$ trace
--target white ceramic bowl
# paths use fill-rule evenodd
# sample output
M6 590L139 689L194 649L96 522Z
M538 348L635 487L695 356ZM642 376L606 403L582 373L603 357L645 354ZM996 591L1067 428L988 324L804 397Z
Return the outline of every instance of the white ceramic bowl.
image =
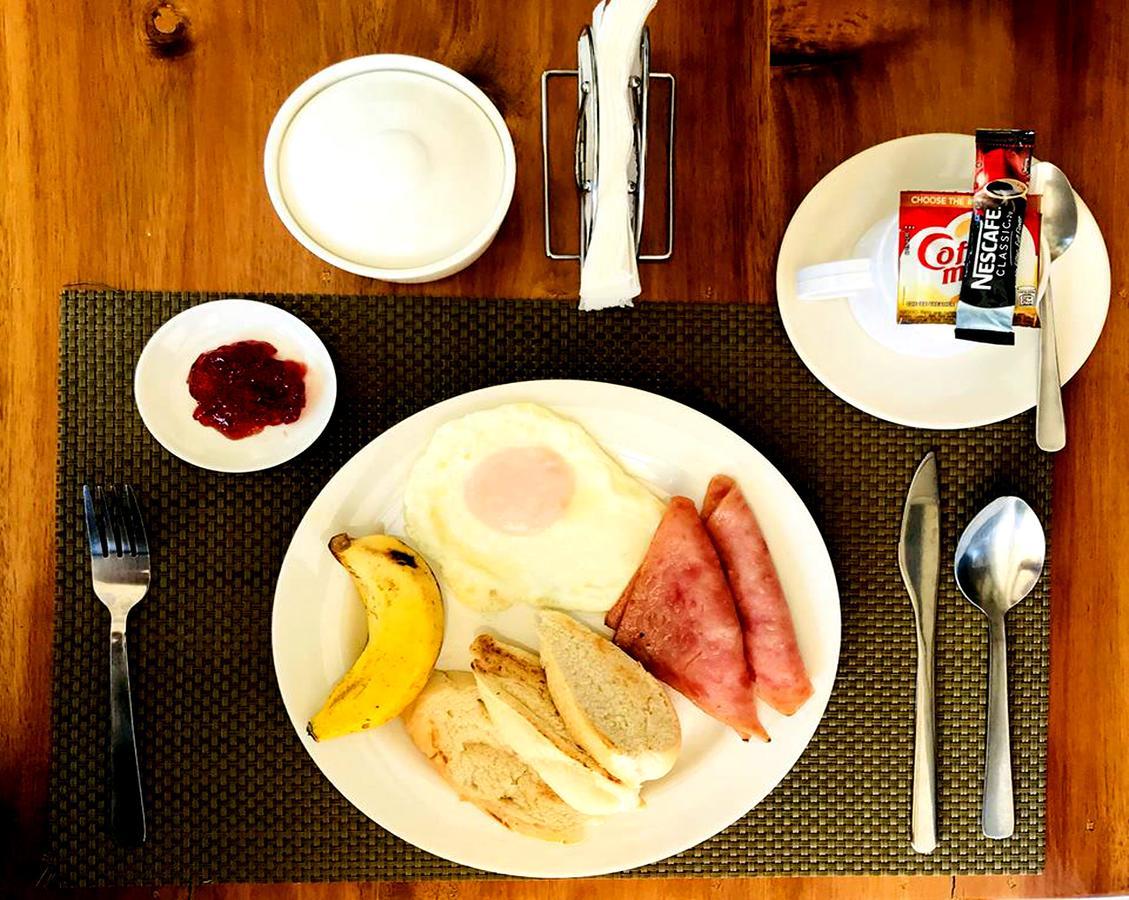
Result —
M169 319L152 335L139 357L134 375L134 395L142 420L155 439L170 452L195 466L221 472L248 472L269 468L287 461L308 448L324 430L335 405L337 385L334 367L324 344L304 322L276 306L246 299L225 299L196 305ZM264 340L276 346L279 358L296 360L305 364L306 405L296 423L268 427L258 434L234 441L193 419L196 402L188 391L187 375L199 355L223 345L245 340Z
M316 256L342 270L385 281L410 283L437 280L461 270L477 259L491 243L510 206L515 185L516 163L512 139L501 114L485 94L461 74L433 61L407 55L379 54L350 59L321 70L298 87L282 105L269 130L264 153L264 169L269 196L279 217L294 237Z

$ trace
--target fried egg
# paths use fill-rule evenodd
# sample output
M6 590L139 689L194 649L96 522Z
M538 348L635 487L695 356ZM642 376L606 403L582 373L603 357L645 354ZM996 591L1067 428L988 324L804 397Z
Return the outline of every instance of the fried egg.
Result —
M645 486L630 475L579 425L535 403L512 403L467 415L440 426L410 473L405 493L405 527L415 546L436 566L450 595L476 610L500 610L517 603L586 611L604 611L611 607L637 568L662 516L665 504Z

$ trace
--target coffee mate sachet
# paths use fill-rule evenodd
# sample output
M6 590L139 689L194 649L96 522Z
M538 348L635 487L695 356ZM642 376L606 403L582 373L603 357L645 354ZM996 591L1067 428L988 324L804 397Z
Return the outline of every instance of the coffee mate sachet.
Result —
M902 191L899 211L897 322L903 324L942 324L953 326L956 320L956 303L960 296L968 251L972 214L972 194L968 192ZM1039 196L1029 196L1024 217L1024 228L1017 259L1016 300L1013 321L1014 326L1036 327L1038 323L1036 300L1038 281L1038 252L1041 219Z

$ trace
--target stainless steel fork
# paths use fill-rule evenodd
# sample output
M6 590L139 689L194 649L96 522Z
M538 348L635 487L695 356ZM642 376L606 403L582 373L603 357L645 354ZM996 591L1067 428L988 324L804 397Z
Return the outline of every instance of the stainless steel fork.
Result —
M133 721L125 636L128 613L147 593L150 582L150 555L143 519L131 486L107 487L83 485L86 530L90 551L92 578L95 594L111 613L110 651L111 775L110 831L116 841L129 847L144 843L146 834L145 817Z

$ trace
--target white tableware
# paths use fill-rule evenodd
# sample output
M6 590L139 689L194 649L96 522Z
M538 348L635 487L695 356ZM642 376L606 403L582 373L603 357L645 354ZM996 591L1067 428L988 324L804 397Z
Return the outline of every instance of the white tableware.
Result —
M350 59L321 70L298 87L283 104L270 127L263 156L268 191L277 214L296 239L317 256L336 267L368 277L397 282L419 282L440 279L470 265L491 244L511 203L517 169L512 140L501 114L485 94L465 77L434 61L397 54L380 54Z
M488 872L537 877L593 876L637 867L682 851L721 831L761 801L780 781L804 751L822 716L835 678L840 646L840 609L834 571L820 532L799 497L777 470L741 437L699 412L662 397L626 387L585 381L536 381L494 387L453 398L407 418L370 443L339 471L310 507L296 531L280 571L273 612L273 646L276 671L286 708L300 740L323 773L351 803L386 829L435 855ZM683 731L683 750L671 774L644 787L642 809L608 818L593 827L587 840L573 846L547 843L509 831L469 803L462 802L411 743L398 719L373 731L316 744L306 735L306 722L364 645L364 616L349 579L327 550L328 539L337 532L403 531L402 490L412 465L439 424L473 411L515 401L537 401L579 422L633 473L662 490L701 500L710 476L721 471L735 475L754 504L793 610L798 639L814 686L814 696L792 717L783 717L760 703L760 715L773 741L743 743L736 734L675 694ZM467 669L470 639L484 627L536 648L535 612L526 606L484 616L448 598L445 640L438 667ZM601 623L598 615L585 617L593 626Z
M800 300L847 302L858 324L875 340L899 353L924 356L953 356L970 349L969 343L955 340L952 329L927 325L900 325L896 322L898 267L898 218L896 214L879 220L866 231L854 247L852 258L805 266L796 272L796 295Z
M1034 406L1036 383L1029 373L1035 370L1039 336L1036 329L1017 328L1015 347L973 344L963 352L947 357L902 353L869 335L847 303L806 302L797 295L797 273L806 266L851 258L860 239L873 225L897 214L900 190L969 190L973 173L974 139L971 135L927 134L902 138L872 147L839 165L813 188L797 210L784 236L777 264L777 294L783 324L800 358L822 383L848 403L880 418L915 427L945 429L972 427L1006 419ZM1104 325L1110 297L1110 262L1099 228L1079 197L1079 231L1073 250L1055 266L1061 372L1064 382L1075 374L1092 351ZM914 326L951 332L946 326Z
M193 306L168 320L149 339L136 364L134 379L135 400L143 422L155 439L168 451L195 466L222 472L248 472L272 467L289 460L309 447L325 428L335 404L337 385L333 362L319 337L298 318L271 304L243 299L222 299ZM305 364L306 405L296 423L270 426L257 434L235 441L192 418L197 404L189 392L186 378L199 355L223 345L246 340L264 340L276 346L279 358L296 360Z

